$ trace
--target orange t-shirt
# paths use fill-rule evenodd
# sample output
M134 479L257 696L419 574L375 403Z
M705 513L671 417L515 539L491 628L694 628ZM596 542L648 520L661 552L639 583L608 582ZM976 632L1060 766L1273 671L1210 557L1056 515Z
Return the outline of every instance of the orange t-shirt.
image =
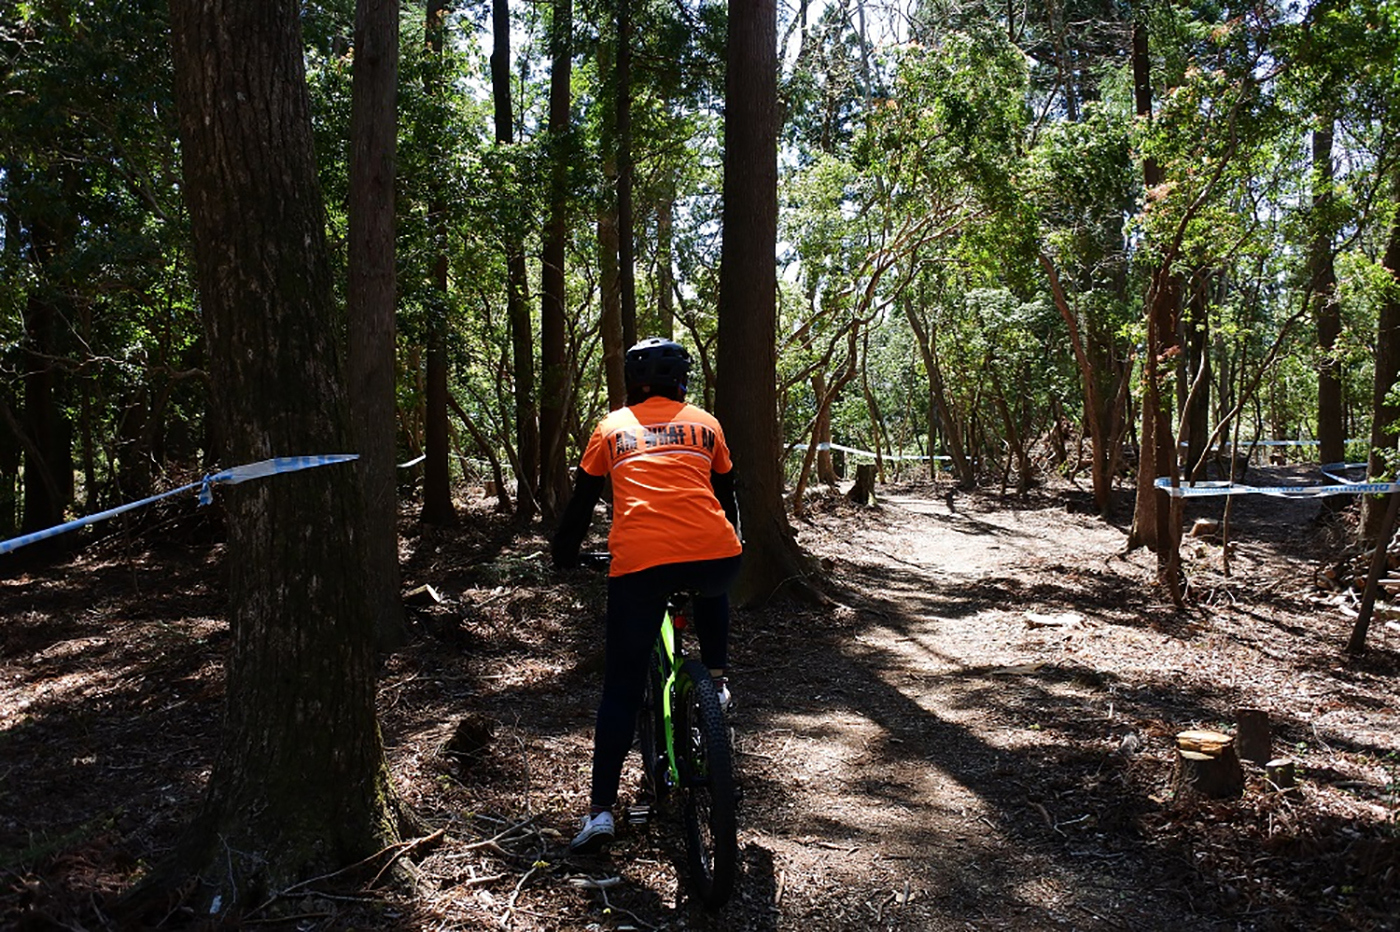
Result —
M639 404L611 412L594 428L580 465L589 475L602 476L611 473L613 488L613 519L609 537L610 575L622 575L662 564L731 557L742 553L742 546L711 487L710 472L727 473L733 468L719 421L701 408L657 396Z

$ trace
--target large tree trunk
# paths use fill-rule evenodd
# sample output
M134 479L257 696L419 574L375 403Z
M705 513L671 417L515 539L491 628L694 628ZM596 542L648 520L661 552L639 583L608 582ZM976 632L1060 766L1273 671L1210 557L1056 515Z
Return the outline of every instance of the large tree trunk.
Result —
M788 521L783 500L782 445L776 398L776 265L777 205L776 8L774 0L738 0L730 4L726 80L723 232L720 291L716 409L730 442L738 475L742 530L745 540L744 566L733 596L742 605L770 599L784 584L799 584L808 571Z
M222 740L203 808L170 869L178 877L197 875L195 914L211 918L262 902L270 893L367 858L397 840L396 803L375 719L375 624L365 593L359 486L352 468L328 466L230 487L226 494L231 641L227 661L227 708ZM281 455L343 452L351 446L350 418L335 335L337 317L314 154L297 3L182 0L172 4L172 33L185 182L209 352L213 409L228 464Z
M450 442L448 417L449 371L447 352L448 327L447 312L448 304L447 207L440 194L435 191L430 211L436 222L437 255L434 261L433 284L438 300L428 309L424 425L424 478L421 520L428 525L453 526L458 519L451 495L449 462ZM444 43L446 0L427 0L426 36L430 53L441 58ZM429 94L440 95L445 92L438 82L432 79Z
M570 144L570 109L572 0L554 0L550 39L552 65L549 118L551 205L542 248L541 293L541 366L540 439L541 445L540 506L548 522L556 521L571 492L566 454L567 438L567 412L571 395L571 367L568 359L565 262L568 231L568 173L573 148Z
M1379 309L1372 410L1372 421L1368 475L1375 478L1385 475L1390 468L1380 453L1385 449L1395 450L1396 442L1389 430L1400 418L1400 407L1387 401L1390 392L1400 377L1400 213L1393 220L1383 264L1396 282ZM1363 496L1360 535L1365 542L1375 541L1380 533L1386 507L1386 497ZM1400 195L1400 171L1396 171L1392 186L1396 195Z
M395 452L397 446L395 340L396 325L395 232L394 200L399 22L397 3L384 0L357 0L351 126L348 289L347 294L349 388L359 472L364 496L367 598L377 620L380 648L393 649L407 641L400 598Z

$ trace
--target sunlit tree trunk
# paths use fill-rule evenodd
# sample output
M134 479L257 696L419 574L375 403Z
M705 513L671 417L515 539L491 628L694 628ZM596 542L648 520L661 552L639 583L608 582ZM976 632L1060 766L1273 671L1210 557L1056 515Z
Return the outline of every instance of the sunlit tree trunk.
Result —
M726 81L723 232L720 288L716 412L727 433L737 471L745 554L743 568L733 596L741 604L765 601L786 585L800 589L807 570L787 517L783 499L782 438L777 416L776 335L776 266L777 207L776 0L736 0L730 4Z

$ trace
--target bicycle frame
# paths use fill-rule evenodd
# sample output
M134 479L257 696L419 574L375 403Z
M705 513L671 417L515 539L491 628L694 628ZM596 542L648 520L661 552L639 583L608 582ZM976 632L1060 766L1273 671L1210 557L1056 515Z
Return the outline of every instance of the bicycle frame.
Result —
M673 689L680 665L676 662L677 656L678 629L683 629L685 624L684 616L668 603L658 638L657 645L662 676L662 689L661 693L663 738L666 753L670 787L679 786L680 771L676 753L672 704Z

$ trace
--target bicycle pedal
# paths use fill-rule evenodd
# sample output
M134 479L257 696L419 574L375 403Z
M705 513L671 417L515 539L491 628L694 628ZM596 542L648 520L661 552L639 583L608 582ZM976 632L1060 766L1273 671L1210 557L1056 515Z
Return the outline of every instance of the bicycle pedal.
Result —
M652 806L643 804L630 806L627 812L627 822L632 825L637 826L644 826L650 823L653 811Z

